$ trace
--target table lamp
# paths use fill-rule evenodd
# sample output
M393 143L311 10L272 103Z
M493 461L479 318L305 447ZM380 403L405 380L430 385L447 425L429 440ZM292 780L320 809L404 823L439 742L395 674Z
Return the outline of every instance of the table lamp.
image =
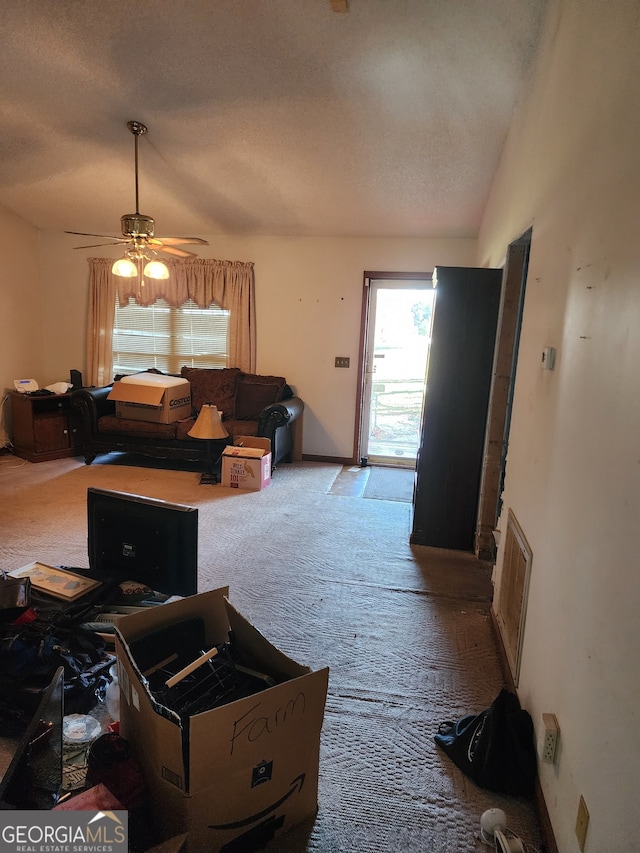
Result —
M220 413L216 405L209 403L204 403L192 428L188 432L188 436L207 441L205 463L205 467L200 479L200 484L216 484L220 481L215 471L212 456L212 441L227 438L229 434L222 422ZM222 456L221 453L216 464Z

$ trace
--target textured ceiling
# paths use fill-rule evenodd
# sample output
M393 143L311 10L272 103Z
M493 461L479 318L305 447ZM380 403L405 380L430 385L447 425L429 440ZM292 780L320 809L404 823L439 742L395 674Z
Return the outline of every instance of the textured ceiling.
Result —
M333 12L330 0L149 0L143 3L89 0L3 0L0 24L0 82L3 90L0 142L0 204L40 228L118 234L121 215L135 211L134 141L125 124L135 118L150 129L139 145L140 211L155 218L157 235L475 236L515 105L534 56L546 0L350 0L347 14Z

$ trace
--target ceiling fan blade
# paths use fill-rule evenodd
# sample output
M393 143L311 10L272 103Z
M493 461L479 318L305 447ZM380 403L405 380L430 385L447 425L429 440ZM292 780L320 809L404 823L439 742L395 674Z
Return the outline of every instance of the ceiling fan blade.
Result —
M113 235L105 235L86 232L65 231L64 233L75 235L84 236L91 236L106 239L122 239L116 237Z
M193 237L160 237L162 238L157 238L161 243L169 245L195 244L200 245L209 245L208 241L201 238Z
M184 258L196 257L195 253L191 252L181 249L169 246L159 246L158 251L171 255Z
M98 244L94 244L72 247L75 249L83 249L110 246L117 246L125 244L130 241L120 240L115 242Z

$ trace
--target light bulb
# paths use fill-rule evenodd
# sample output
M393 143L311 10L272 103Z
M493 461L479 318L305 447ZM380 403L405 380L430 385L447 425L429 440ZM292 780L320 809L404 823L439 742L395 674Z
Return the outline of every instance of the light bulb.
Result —
M147 263L144 269L144 275L153 279L165 279L169 278L169 270L163 262L154 260Z
M122 277L136 277L138 273L136 265L128 258L120 258L112 265L112 274Z

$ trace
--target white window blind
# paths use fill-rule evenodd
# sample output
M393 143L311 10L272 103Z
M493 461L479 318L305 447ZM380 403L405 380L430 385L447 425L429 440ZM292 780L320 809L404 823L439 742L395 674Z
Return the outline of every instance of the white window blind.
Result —
M179 373L182 366L219 368L227 366L227 353L229 312L213 304L207 309L199 309L194 302L188 301L178 308L171 308L162 298L150 306L139 306L131 299L122 307L116 298L113 337L113 367L115 375L133 373L152 368L171 373Z

